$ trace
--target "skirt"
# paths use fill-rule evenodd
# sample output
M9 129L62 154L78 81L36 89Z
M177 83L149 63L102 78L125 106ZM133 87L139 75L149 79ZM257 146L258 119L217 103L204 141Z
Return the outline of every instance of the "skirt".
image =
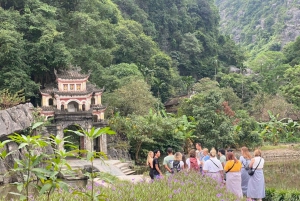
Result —
M254 175L250 176L248 184L247 195L247 197L252 198L260 199L265 197L265 183L263 171L262 169L255 171Z
M249 176L248 171L244 168L242 168L241 173L242 184L241 184L243 195L247 196L248 180L249 182L250 174Z
M241 185L241 172L228 172L226 175L226 186L227 190L233 193L239 197L240 198L244 197L243 196Z
M205 173L205 175L210 177L217 181L217 182L221 183L222 182L222 178L221 174L224 174L219 172L212 173L209 172Z

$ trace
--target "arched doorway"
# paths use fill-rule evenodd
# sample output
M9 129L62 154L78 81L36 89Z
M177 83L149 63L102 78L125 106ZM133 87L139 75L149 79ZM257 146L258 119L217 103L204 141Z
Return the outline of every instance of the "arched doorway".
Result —
M84 137L78 135L72 132L68 131L63 133L65 134L64 135L65 139L68 143L65 142L64 144L64 148L66 151L77 150L84 149ZM71 125L67 127L63 130L70 130L74 131L81 130L80 126L76 125Z
M79 107L79 104L77 102L73 101L72 100L69 104L68 102L67 108L68 112L77 112Z

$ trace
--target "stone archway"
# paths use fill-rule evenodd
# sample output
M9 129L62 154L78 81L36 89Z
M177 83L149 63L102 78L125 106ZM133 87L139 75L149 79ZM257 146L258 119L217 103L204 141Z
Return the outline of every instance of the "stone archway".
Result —
M81 137L81 136L74 134L76 133L65 131L64 134L64 136L69 143L65 143L64 145L64 149L67 151L76 150L80 150L84 148L83 146L84 144L84 138ZM64 130L70 130L74 131L81 130L81 127L77 125L70 125L66 127L65 126Z
M88 116L82 116L82 114L75 113L71 113L67 114L63 113L64 114L57 115L55 116L56 124L56 135L61 139L65 137L64 129L68 127L68 126L75 125L87 131L90 131L93 126L93 119L92 115ZM101 136L91 142L89 138L83 137L80 138L80 140L74 140L77 142L77 146L81 149L86 150L91 150L100 151L106 153L107 153L107 144L106 135L101 135ZM63 150L65 148L64 143L61 143L58 148L59 150ZM79 141L79 146L78 144Z

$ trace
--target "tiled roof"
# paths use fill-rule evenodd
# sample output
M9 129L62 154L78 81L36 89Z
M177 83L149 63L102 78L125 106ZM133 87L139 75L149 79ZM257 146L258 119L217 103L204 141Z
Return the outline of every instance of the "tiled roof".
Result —
M81 79L88 78L89 76L89 74L85 74L81 73L81 68L76 66L77 67L71 66L70 67L70 68L66 70L60 71L59 72L55 71L55 74L57 78L64 79Z

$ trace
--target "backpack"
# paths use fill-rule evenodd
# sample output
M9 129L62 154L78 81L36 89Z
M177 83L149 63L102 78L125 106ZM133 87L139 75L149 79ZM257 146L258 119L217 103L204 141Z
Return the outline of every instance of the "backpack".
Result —
M181 161L176 161L174 159L173 163L173 167L172 169L175 173L175 170L177 172L181 171L180 162Z
M198 162L196 158L190 158L190 169L193 170L199 171L199 167Z

